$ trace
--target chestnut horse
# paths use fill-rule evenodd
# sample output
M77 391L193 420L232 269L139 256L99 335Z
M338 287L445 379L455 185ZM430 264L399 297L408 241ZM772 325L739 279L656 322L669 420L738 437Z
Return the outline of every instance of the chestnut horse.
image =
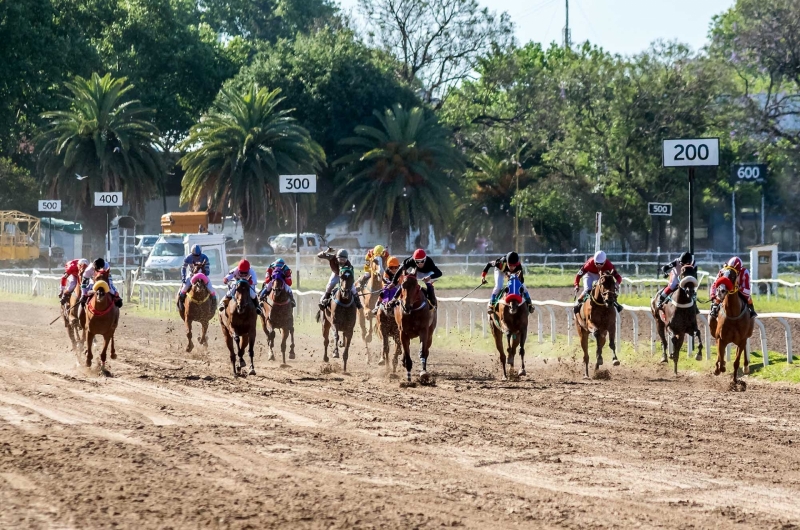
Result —
M262 309L262 327L267 337L270 354L268 360L274 360L274 346L276 334L276 329L280 329L282 333L281 349L283 365L286 363L286 354L287 338L291 336L289 355L289 359L295 359L295 349L293 315L293 307L286 287L284 274L281 270L277 269L272 272L272 289L269 295L262 298L260 302Z
M736 354L734 362L733 383L739 384L738 371L742 354L744 352L744 361L743 374L749 374L749 359L746 353L747 339L752 336L756 319L751 317L746 302L735 287L737 274L734 269L727 267L723 270L723 278L719 283L715 294L720 303L720 308L718 316L710 318L709 325L712 336L717 340L717 360L714 372L715 376L726 371L725 362L725 356L727 345L733 343L736 347Z
M357 310L352 289L355 280L353 269L349 267L341 267L339 274L339 283L335 293L324 312L318 311L316 318L318 323L322 317L322 330L324 345L324 362L328 362L329 333L332 326L334 331L334 347L333 358L339 358L339 334L342 333L342 342L343 352L342 356L343 366L343 371L347 372L347 366L348 355L357 318Z
M703 348L701 336L696 319L697 311L695 297L698 284L696 267L691 265L684 265L681 269L679 287L669 297L660 311L655 310L660 298L658 292L650 303L651 312L656 322L658 332L662 345L662 363L668 363L667 354L668 350L667 331L671 334L671 340L673 347L673 352L671 356L674 366L674 372L676 376L680 350L687 333L696 336L699 345L695 360L701 360Z
M244 350L247 344L250 361L249 375L256 375L254 367L254 344L257 332L256 327L257 318L256 307L251 297L251 286L247 280L239 279L236 284L233 299L229 300L224 310L221 314L220 319L224 339L229 350L234 377L238 377L245 369ZM234 351L234 341L238 350L239 364L238 369L236 363L236 355Z
M407 371L407 380L411 382L411 370L413 366L410 354L410 341L415 338L419 338L420 344L420 359L422 366L420 376L427 375L427 361L437 322L436 310L431 305L418 282L415 274L411 272L402 277L399 304L394 307L394 315L399 331L400 339L403 350L403 364Z
M186 329L188 344L186 348L186 352L191 352L194 347L192 339L192 322L199 322L201 326L201 335L199 343L204 346L208 346L207 332L209 323L216 313L216 305L205 283L202 279L193 277L192 287L187 294L183 317Z
M65 327L66 327L73 351L78 351L82 350L83 338L83 324L79 318L79 303L81 296L81 289L79 284L73 290L70 296L69 304L62 304L61 310Z
M595 283L589 295L581 306L580 310L575 316L576 327L581 340L581 344L584 354L584 378L589 379L589 365L588 342L590 334L596 341L596 360L595 371L603 365L602 350L605 343L607 334L613 357L613 365L617 366L620 364L616 354L616 345L615 340L617 312L615 305L617 294L617 287L613 270L603 272Z
M100 356L100 368L106 370L106 354L109 344L111 348L110 357L116 359L116 355L114 343L114 335L119 319L119 310L114 303L114 297L109 291L109 286L105 281L99 280L92 285L94 293L86 303L86 324L84 328L86 347L86 366L91 368L93 356L92 347L95 336L99 335L103 337L104 343Z
M394 341L395 347L392 362L392 372L396 371L401 348L401 344L399 330L393 311L387 304L395 295L397 287L390 286L383 290L381 297L381 302L376 315L378 333L382 340L382 354L381 359L378 364L379 366L386 365L387 373L389 370L389 360L390 338Z
M521 368L517 375L521 376L526 375L524 360L525 348L528 325L528 310L522 303L522 285L517 274L512 274L509 279L506 294L494 307L490 316L490 326L496 347L500 355L500 361L503 372L503 380L507 379L506 359L510 370L514 370L514 359L518 346L519 350ZM503 337L507 340L507 350L504 350Z
M379 274L374 267L369 279L362 291L363 299L363 310L359 311L358 318L362 339L367 345L372 342L372 338L376 322L375 321L376 316L371 312L376 306L380 299L380 293L382 285L382 281ZM368 361L369 359L369 349L368 351Z

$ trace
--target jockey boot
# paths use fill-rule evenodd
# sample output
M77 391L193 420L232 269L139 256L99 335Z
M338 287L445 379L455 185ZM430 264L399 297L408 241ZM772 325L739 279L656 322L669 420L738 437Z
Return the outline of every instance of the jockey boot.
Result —
M525 290L523 294L523 297L526 303L529 313L530 314L532 314L535 310L535 308L533 304L529 294L527 290Z
M255 307L257 315L262 316L263 316L263 312L260 303L257 298L251 298L252 301Z
M748 308L751 318L757 317L758 316L752 304L751 304L747 306L749 307Z
M123 305L123 301L120 295L118 293L114 298L114 303L117 308L121 308Z
M85 307L88 300L88 296L89 295L86 294L82 295L79 301L79 305Z
M222 300L220 303L218 308L219 312L221 312L225 311L227 305L231 299L230 297L226 295Z
M583 303L583 296L580 296L576 301L573 307L573 312L577 315L580 311L581 307Z
M619 314L620 313L624 310L624 307L615 300L614 303L614 305Z
M211 297L212 303L212 307L218 306L217 305L217 298L215 294L212 294Z
M185 307L186 293L179 292L177 305L180 313L183 314L185 311Z
M292 306L292 307L296 307L296 303L293 292L290 292L289 295L290 302Z
M328 306L330 303L331 297L331 293L326 291L319 303L319 308L324 311Z
M372 315L377 315L381 308L381 303L377 303L379 304L376 304L375 308L370 311Z
M666 301L667 297L663 290L659 292L659 300L656 307L656 310L661 310L663 306Z
M426 286L426 297L433 307L437 307L437 303L435 295L434 287L433 283L428 283Z
M497 303L497 299L496 295L492 294L489 301L487 309L487 313L491 315L494 311L495 304Z

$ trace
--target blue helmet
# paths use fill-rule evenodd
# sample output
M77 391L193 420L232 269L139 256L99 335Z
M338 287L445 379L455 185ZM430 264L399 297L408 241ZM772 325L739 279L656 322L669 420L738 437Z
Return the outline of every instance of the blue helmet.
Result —
M191 249L191 253L195 256L200 256L202 252L201 246L197 244L195 244Z
M285 262L284 259L280 258L279 258L275 261L275 265L277 268L281 268L285 266Z

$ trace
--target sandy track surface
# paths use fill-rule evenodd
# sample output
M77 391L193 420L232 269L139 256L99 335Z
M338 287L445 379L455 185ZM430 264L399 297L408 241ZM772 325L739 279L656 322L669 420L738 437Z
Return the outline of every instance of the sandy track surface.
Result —
M426 528L446 526L476 528L691 528L797 528L800 521L800 388L751 381L746 393L728 392L727 380L694 373L673 378L666 367L612 369L610 380L582 381L573 360L529 360L529 377L517 382L498 381L490 356L432 349L431 364L438 384L404 389L379 368L365 365L362 343L357 339L350 374L322 374L318 337L299 336L298 360L283 368L262 355L256 359L257 376L233 380L215 321L209 352L182 354L183 334L173 321L123 316L117 340L119 359L110 363L112 378L77 366L75 356L66 350L64 328L46 325L57 309L0 301L0 528Z

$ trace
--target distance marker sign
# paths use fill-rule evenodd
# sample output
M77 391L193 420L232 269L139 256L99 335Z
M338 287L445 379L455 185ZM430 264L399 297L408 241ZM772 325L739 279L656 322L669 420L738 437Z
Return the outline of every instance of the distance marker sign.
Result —
M751 163L743 163L741 164L734 164L732 167L732 177L735 181L744 182L759 183L764 182L767 176L767 164Z
M94 192L94 206L103 207L113 207L122 206L123 202L123 196L122 192Z
M279 193L316 193L316 175L279 175Z
M38 200L38 212L61 212L61 200Z
M648 205L648 211L649 215L654 216L672 216L672 203L659 203L649 202Z
M663 167L684 167L719 166L719 138L706 138L704 139L680 139L664 140L663 145Z

